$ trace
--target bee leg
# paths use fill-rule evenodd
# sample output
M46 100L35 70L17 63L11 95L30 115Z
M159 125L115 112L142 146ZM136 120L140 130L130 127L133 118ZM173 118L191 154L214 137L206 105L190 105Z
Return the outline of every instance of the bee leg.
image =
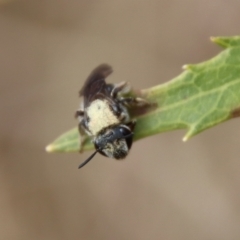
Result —
M86 121L85 123L83 116L84 118L84 111L82 110L77 110L75 113L75 118L78 118L79 124L78 123L78 128L80 135L80 148L79 152L82 153L83 151L82 147L87 138L86 137L86 132L85 134L86 128Z
M126 124L130 129L132 132L134 129L136 124L136 120L133 120L131 121Z
M87 138L86 139L86 135L84 129L83 123L82 121L78 124L78 128L80 135L80 145L79 152L82 153L83 151L83 146Z
M131 107L141 107L150 105L149 102L148 102L144 99L137 97L136 98L132 97L128 97L120 99L120 102L126 106Z
M79 119L80 117L80 121L82 119L84 115L84 111L82 110L77 110L74 115L74 117Z
M126 93L130 91L130 86L128 90L127 85L129 83L125 82L121 82L113 86L113 90L112 88L110 95L114 98L116 98L116 97L119 92L123 92Z
M83 117L84 115L84 111L82 110L77 110L75 113L74 117L76 118L79 117Z

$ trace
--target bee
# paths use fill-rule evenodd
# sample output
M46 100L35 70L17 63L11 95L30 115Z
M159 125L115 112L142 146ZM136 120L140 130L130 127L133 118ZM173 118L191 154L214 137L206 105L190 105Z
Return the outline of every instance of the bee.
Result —
M117 159L117 160L124 159L128 154L131 149L136 121L130 119L129 110L130 106L140 106L146 104L146 100L136 97L122 97L120 93L125 93L130 91L126 82L122 82L118 84L112 84L106 83L105 79L113 72L112 67L107 64L102 64L93 70L87 79L83 87L79 92L79 96L84 98L80 108L76 111L75 116L78 120L79 132L81 136L87 135L90 136L95 147L95 152L82 163L78 166L80 168L87 164L97 153L99 153L107 157Z

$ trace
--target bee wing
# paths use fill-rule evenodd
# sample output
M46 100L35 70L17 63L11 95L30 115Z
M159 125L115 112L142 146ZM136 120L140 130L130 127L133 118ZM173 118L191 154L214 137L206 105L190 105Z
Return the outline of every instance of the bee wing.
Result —
M113 72L111 71L113 71L111 66L107 64L101 64L101 65L94 69L89 76L86 81L83 87L79 92L79 95L84 97L84 108L85 108L94 100L100 95L108 95L109 90L105 81L105 78Z

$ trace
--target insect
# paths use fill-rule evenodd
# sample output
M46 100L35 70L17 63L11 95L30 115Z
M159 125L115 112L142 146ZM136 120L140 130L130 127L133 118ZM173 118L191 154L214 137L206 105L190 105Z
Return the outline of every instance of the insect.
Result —
M132 106L140 106L148 103L145 100L137 97L121 97L120 93L127 91L128 84L125 81L118 84L109 84L104 81L112 72L112 67L107 64L102 64L93 70L87 79L83 87L79 92L80 97L84 97L80 108L76 111L75 116L78 120L79 124L79 132L81 136L87 135L91 137L96 150L93 154L84 161L79 167L80 168L87 164L97 153L99 153L107 157L114 158L118 160L126 157L131 149L135 125L136 121L130 119L129 112L129 108Z

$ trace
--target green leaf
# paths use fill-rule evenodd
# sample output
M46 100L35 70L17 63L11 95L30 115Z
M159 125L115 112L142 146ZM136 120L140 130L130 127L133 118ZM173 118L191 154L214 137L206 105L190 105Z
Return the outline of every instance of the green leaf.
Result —
M239 47L240 45L240 36L234 36L232 37L211 37L211 41L212 41L225 48L232 47Z
M137 122L134 134L134 140L136 140L162 132L171 131L177 129L182 129L186 128L188 131L183 139L184 141L206 129L216 125L229 119L240 115L240 35L233 37L214 37L210 39L216 43L225 48L222 52L215 57L205 62L193 65L186 65L182 68L186 69L180 75L168 82L148 89L142 90L141 93L145 99L157 105L155 109L137 117ZM80 144L78 131L75 127L74 129L64 134L52 143L45 149L49 152L75 152L79 151ZM90 139L83 144L82 149L87 150L93 148Z

